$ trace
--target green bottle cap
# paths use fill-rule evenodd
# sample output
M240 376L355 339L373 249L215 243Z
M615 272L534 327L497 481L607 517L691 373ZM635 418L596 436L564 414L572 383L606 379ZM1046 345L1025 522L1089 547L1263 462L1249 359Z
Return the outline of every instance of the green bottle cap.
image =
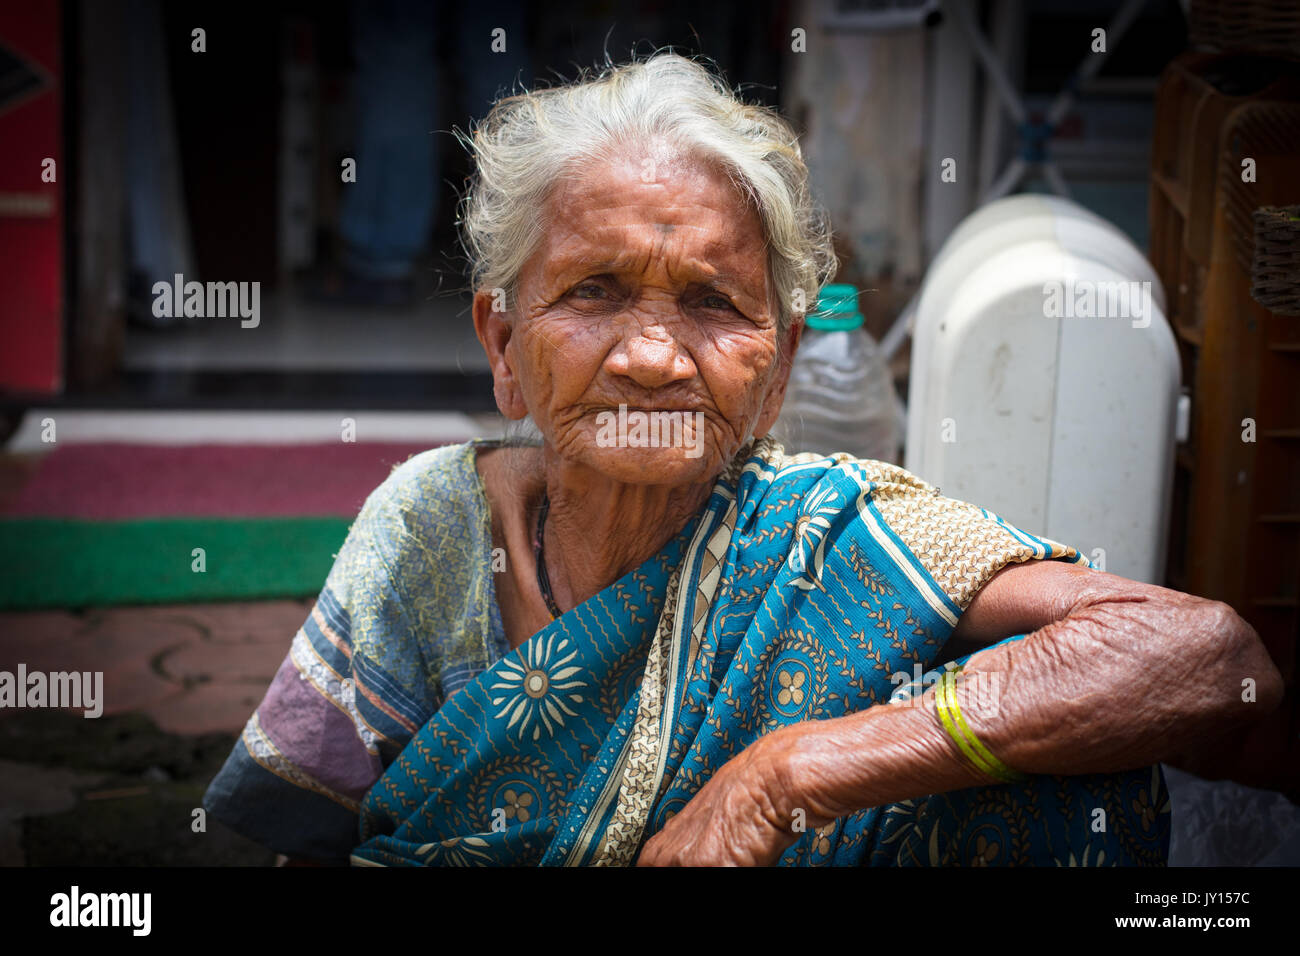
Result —
M820 330L852 330L864 325L864 317L858 309L858 292L855 286L844 284L831 284L823 287L817 302L817 308L807 316L806 323L809 328Z

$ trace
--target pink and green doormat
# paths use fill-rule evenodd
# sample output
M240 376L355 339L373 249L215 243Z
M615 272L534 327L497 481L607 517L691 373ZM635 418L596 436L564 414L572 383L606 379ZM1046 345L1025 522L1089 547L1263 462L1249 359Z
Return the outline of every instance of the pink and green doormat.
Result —
M337 442L324 444L167 446L111 443L62 445L45 457L0 518L0 609L23 609L150 603L307 597L317 595L352 522L368 494L386 478L394 466L433 445Z

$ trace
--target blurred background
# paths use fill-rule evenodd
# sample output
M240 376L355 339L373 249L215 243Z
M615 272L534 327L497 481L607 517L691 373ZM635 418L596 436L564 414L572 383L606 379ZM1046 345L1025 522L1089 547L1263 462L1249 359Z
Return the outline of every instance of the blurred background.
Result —
M105 717L89 722L68 712L0 712L0 864L270 862L234 834L192 828L191 811L280 663L365 495L413 451L501 431L485 360L472 329L468 280L455 222L469 167L457 138L500 96L663 47L707 57L749 100L777 107L800 129L816 192L831 214L842 268L897 406L895 462L922 461L905 439L918 368L927 274L961 222L1004 195L1057 195L1105 221L1158 281L1173 378L1149 463L1163 484L1135 506L1160 516L1148 580L1229 602L1261 632L1289 686L1285 707L1257 726L1170 763L1179 863L1300 863L1300 715L1294 694L1300 611L1300 353L1296 215L1255 216L1300 203L1300 14L1291 3L1144 0L755 0L739 5L678 2L441 2L49 0L0 8L0 554L0 667L105 672ZM188 282L227 284L245 311L185 316Z

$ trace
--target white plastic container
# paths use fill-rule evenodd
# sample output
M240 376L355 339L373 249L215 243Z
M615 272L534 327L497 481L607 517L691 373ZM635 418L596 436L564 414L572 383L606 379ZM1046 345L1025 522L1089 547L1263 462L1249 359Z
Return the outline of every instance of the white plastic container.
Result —
M1175 340L1164 314L1165 294L1150 264L1120 230L1067 199L1022 195L994 202L966 218L945 244L926 276L914 321L905 467L953 498L974 502L1028 531L1075 546L1106 571L1152 583L1162 584L1181 376Z

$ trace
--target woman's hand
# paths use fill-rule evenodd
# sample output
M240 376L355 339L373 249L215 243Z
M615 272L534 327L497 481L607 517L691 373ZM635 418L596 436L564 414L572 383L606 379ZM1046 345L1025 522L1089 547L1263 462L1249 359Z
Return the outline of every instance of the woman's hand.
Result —
M833 819L800 804L796 765L792 760L794 741L787 729L760 739L725 764L666 826L646 843L638 860L638 866L662 866L773 865L804 830L819 827Z

